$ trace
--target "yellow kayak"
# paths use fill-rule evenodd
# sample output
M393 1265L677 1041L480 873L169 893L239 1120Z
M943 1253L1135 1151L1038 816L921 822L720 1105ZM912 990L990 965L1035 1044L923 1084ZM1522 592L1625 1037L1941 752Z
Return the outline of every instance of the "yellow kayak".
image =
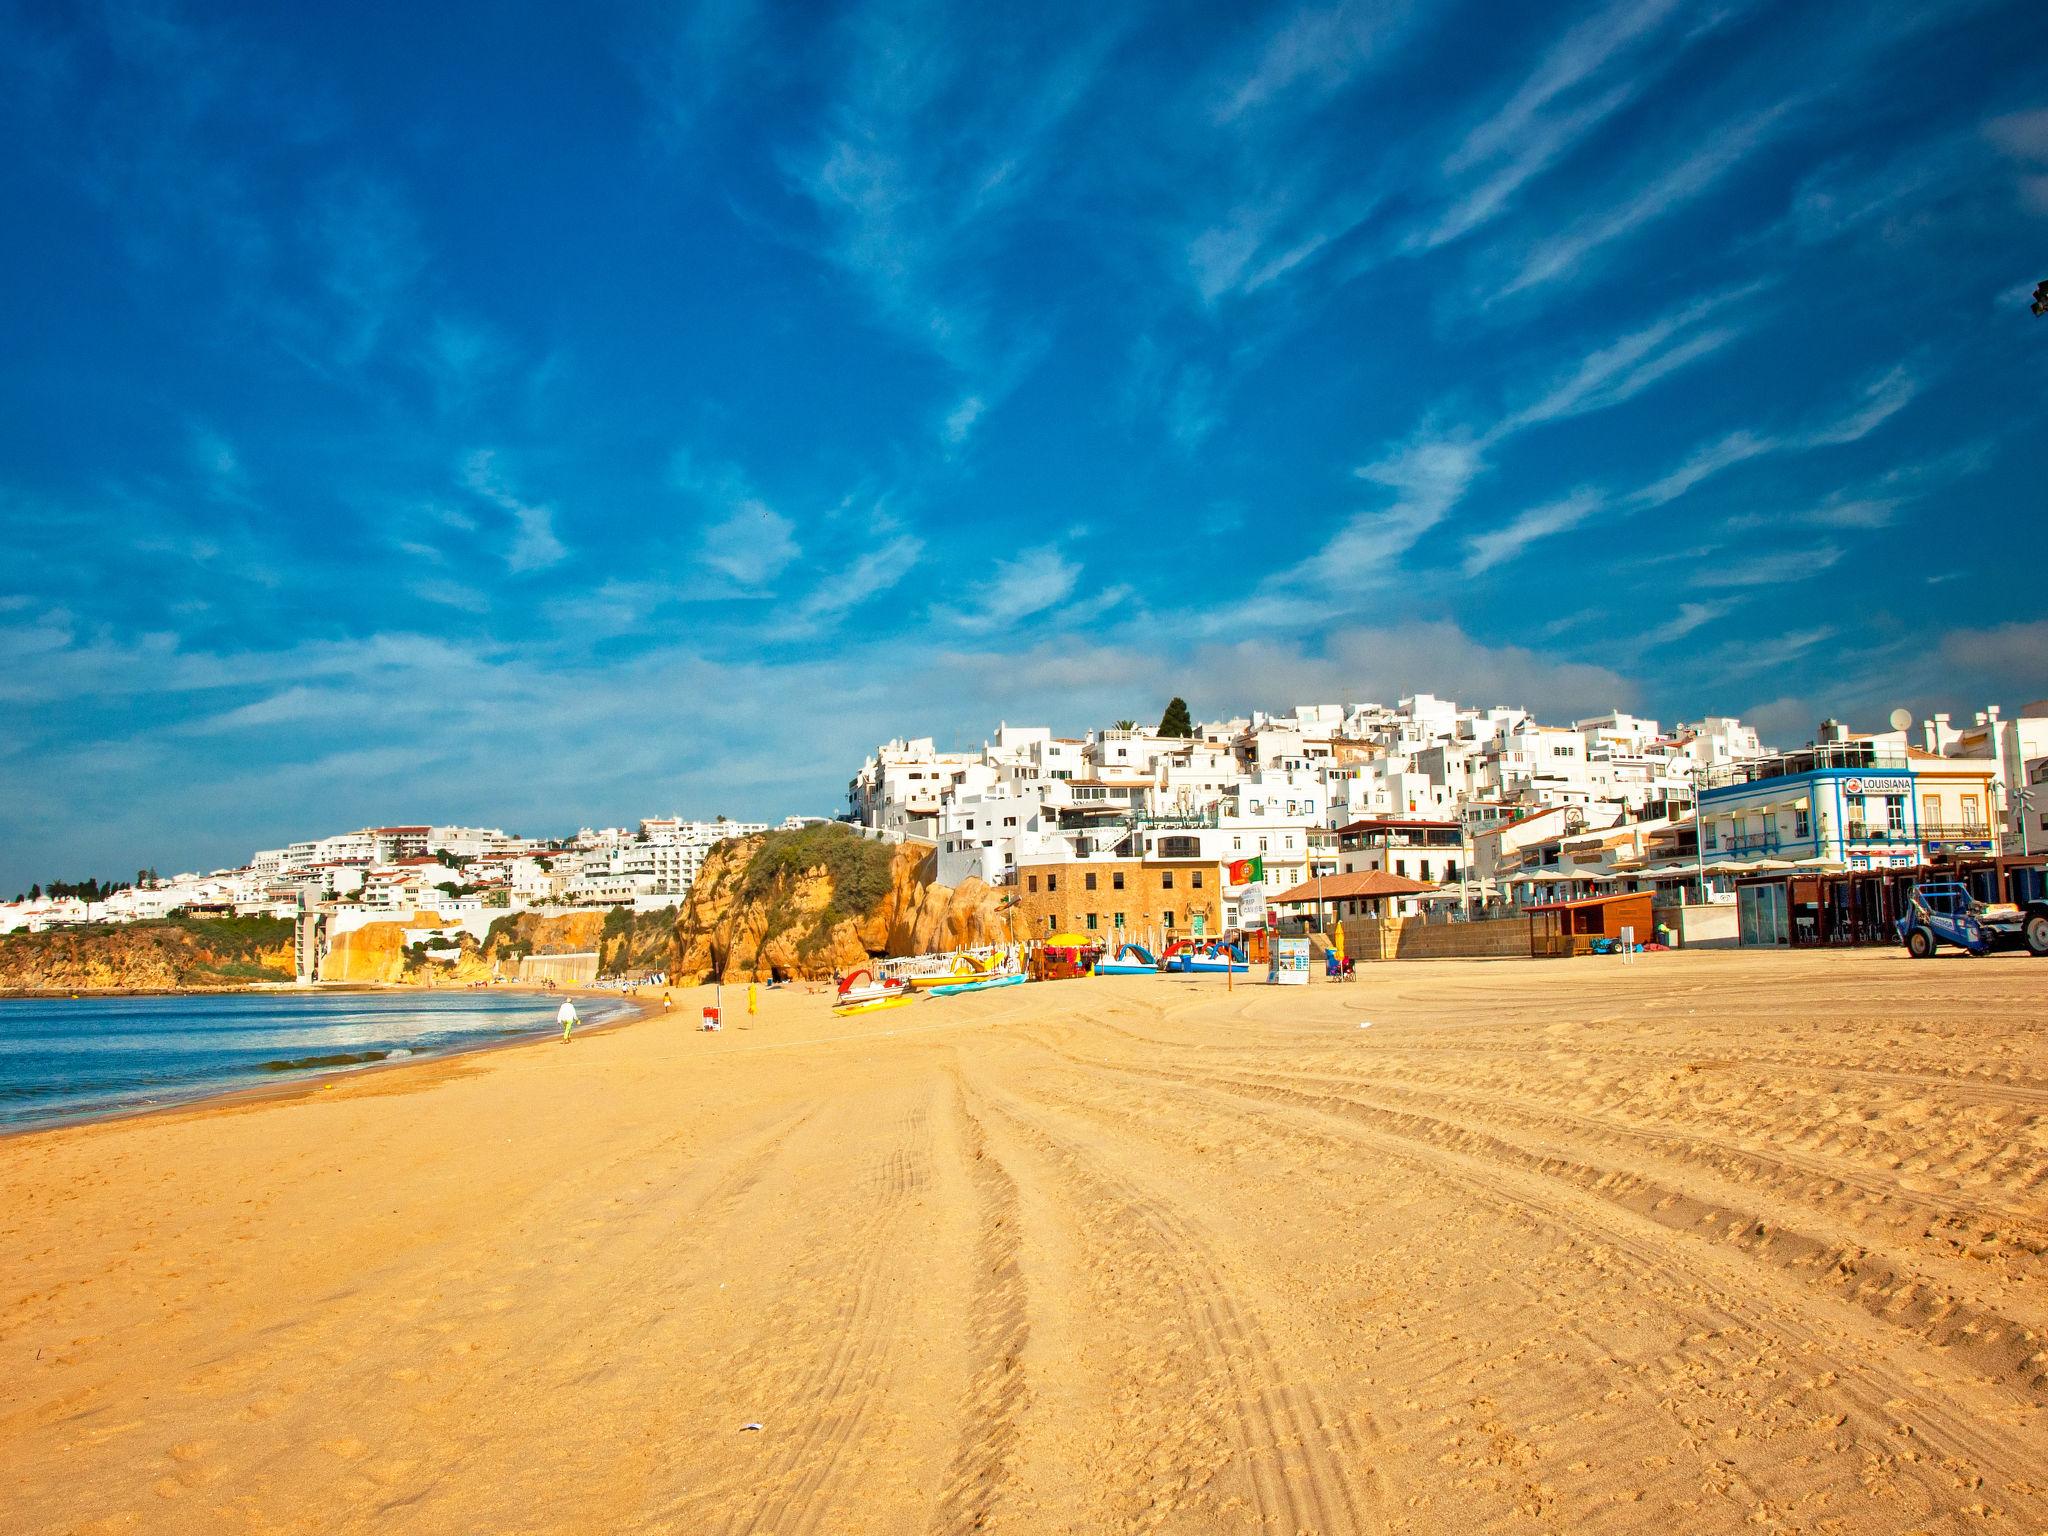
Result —
M897 993L888 996L833 1006L834 1015L849 1015L905 1006L913 1000L914 993Z

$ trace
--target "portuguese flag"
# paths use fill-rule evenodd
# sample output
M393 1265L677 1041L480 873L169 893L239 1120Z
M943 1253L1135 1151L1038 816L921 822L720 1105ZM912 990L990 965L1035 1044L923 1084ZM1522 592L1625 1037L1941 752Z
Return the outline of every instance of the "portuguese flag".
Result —
M1242 885L1264 881L1263 857L1256 856L1251 858L1232 862L1228 867L1228 879L1231 884Z

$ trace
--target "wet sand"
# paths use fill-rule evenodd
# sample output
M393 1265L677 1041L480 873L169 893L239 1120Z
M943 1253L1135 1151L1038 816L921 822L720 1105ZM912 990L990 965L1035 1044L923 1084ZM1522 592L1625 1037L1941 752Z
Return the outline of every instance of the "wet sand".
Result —
M1340 1532L1344 1531L2013 1532L2048 1529L2048 963L2015 957L1918 963L1888 952L1388 965L1306 991L1131 977L1007 989L840 1020L819 994L726 990L727 1031L695 1031L702 994L676 988L674 1015L581 1036L338 1078L293 1098L239 1101L0 1141L0 1527L8 1531Z

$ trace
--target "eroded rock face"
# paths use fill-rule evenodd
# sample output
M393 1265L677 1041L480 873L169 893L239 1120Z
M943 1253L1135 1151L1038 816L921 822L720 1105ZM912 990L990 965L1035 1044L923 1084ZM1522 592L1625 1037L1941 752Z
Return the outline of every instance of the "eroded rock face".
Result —
M720 845L710 853L677 920L675 978L686 985L716 978L732 982L784 978L815 979L857 969L876 958L948 951L1013 941L1008 906L1001 892L973 878L956 888L935 884L930 877L935 860L923 845L904 844L894 849L889 890L870 912L842 917L821 930L819 919L832 908L835 891L830 875L822 868L775 880L764 895L745 897L741 881L760 839L744 837Z
M320 974L322 980L367 983L394 983L405 979L404 924L395 921L371 923L334 936L322 961Z
M430 913L372 923L332 936L320 968L324 981L421 985L461 985L516 975L519 955L581 953L600 949L607 914L594 910L548 916L530 913L515 914L482 945L460 928L443 928ZM435 930L461 949L459 959L418 961L407 954L406 931Z
M264 931L276 938L228 940L229 929L223 926L219 943L203 923L148 922L11 935L0 939L0 990L46 992L207 990L291 979L293 962L290 924L280 922Z

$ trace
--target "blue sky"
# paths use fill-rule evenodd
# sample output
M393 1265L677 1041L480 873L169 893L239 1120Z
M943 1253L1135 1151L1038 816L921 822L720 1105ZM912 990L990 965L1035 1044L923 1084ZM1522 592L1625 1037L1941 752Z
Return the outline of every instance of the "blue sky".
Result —
M1002 718L1079 730L1186 695L1197 714L1428 690L1565 717L1620 706L1670 718L1736 711L1797 742L1828 712L1871 726L1896 704L1963 710L2048 696L2048 326L2024 302L2048 268L2048 9L2028 4L1690 4L945 7L922 0L810 8L718 0L697 7L84 5L0 9L0 520L0 883L216 864L285 838L403 817L556 830L650 813L835 811L864 750L897 732L975 744Z

